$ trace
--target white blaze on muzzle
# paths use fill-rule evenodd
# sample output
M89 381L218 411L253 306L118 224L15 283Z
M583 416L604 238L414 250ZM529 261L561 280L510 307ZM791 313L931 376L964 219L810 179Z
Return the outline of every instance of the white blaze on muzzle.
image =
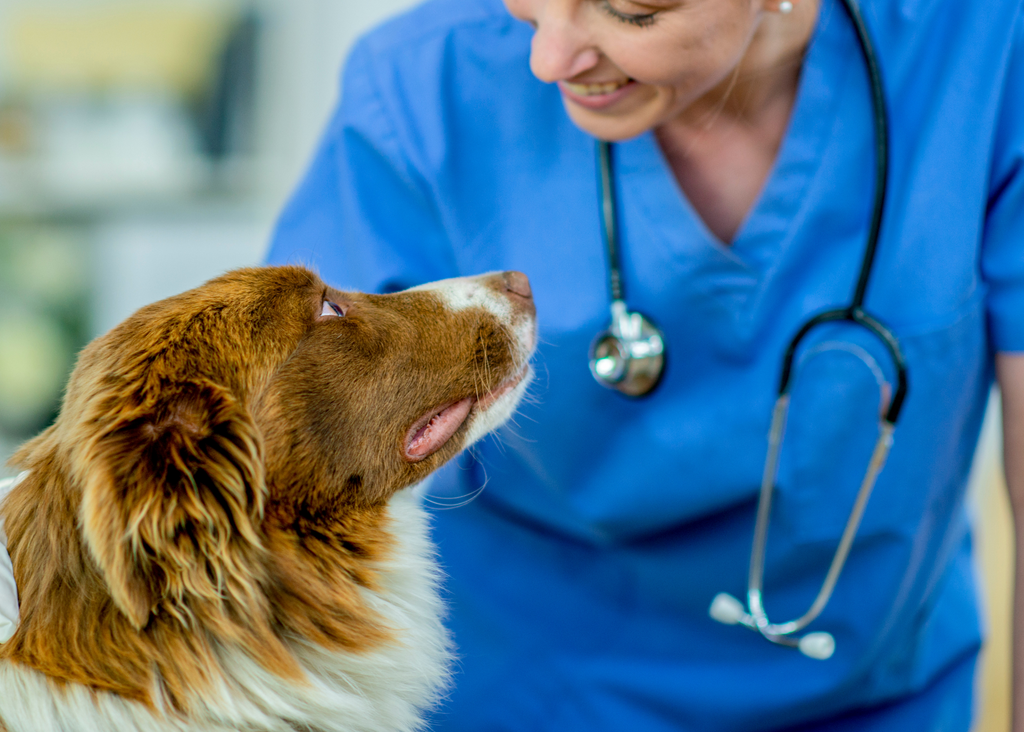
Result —
M431 282L410 288L404 292L430 291L440 298L447 308L454 312L474 308L479 308L489 313L514 336L519 358L524 362L530 357L535 343L535 319L534 315L524 316L505 295L494 289L495 280L509 274L519 274L525 283L526 278L519 273L495 271L479 275L453 278ZM526 298L533 298L527 283Z
M2 520L0 520L0 643L4 643L12 637L17 627L19 618L19 606L18 595L13 570L13 565L7 550L7 536L4 530ZM0 503L4 500L11 490L27 476L28 472L23 472L15 478L0 481Z

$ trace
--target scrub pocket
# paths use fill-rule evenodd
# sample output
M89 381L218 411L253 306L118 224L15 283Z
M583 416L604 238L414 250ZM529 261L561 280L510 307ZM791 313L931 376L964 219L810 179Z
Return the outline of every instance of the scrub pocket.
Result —
M909 392L895 431L892 452L875 485L857 537L885 534L914 535L923 516L944 517L961 500L991 382L991 360L988 355L983 307L979 298L940 325L934 322L916 329L912 323L892 323L908 365ZM797 543L826 541L837 542L848 518L878 437L880 406L876 374L864 363L863 356L869 353L891 384L895 373L883 347L866 334L846 325L824 331L807 348L791 390L792 396L777 485L779 500L772 518L785 525Z
M884 349L847 325L822 331L821 336L802 349L796 362L777 482L778 500L774 516L798 543L838 539L847 521L868 466L879 434L879 420L881 409L891 396L894 370ZM887 523L884 508L869 503L862 526L865 531Z

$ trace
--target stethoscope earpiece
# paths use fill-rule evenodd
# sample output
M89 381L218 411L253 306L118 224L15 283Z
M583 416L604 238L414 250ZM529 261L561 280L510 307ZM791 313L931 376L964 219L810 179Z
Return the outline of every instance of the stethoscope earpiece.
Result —
M788 634L771 632L771 625L766 622L762 627L752 615L747 612L745 607L738 599L727 593L719 593L714 599L709 609L710 617L720 623L728 625L741 625L759 632L767 639L777 644L797 648L804 656L817 660L826 660L834 654L835 648L834 636L826 632L812 632L798 638Z
M798 644L798 650L805 656L818 660L825 660L829 658L834 654L835 648L835 641L832 635L826 632L819 632L810 633L800 638Z

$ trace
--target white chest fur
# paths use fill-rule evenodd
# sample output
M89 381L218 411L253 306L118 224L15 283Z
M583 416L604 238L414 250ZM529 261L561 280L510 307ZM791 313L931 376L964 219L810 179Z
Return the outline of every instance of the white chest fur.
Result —
M427 517L410 489L399 492L388 505L398 546L391 560L381 567L381 591L366 594L366 600L383 618L399 642L362 654L329 653L300 641L291 644L308 676L303 684L288 683L271 674L237 650L220 648L221 666L224 672L220 685L187 719L172 713L154 712L141 704L76 686L57 687L36 671L9 663L0 663L0 721L8 732L123 732L140 729L149 732L225 732L243 729L255 732L292 732L297 729L321 732L405 732L420 728L420 710L429 706L446 683L450 644L440 619L444 609L437 593L438 572L427 530Z

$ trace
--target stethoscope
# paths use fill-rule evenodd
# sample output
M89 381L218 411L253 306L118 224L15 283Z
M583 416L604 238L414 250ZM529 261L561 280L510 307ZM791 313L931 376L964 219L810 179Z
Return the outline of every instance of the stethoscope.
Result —
M875 192L868 238L853 298L847 306L817 314L802 325L787 347L769 433L769 443L761 483L749 569L746 606L728 592L716 595L708 612L717 622L745 626L776 644L796 648L809 658L826 659L834 655L835 641L831 634L819 631L798 636L826 607L846 561L873 487L891 449L894 429L907 393L907 364L894 334L864 310L863 304L876 253L885 200L888 171L888 128L883 87L878 60L856 0L841 0L852 21L870 78L876 151ZM822 324L844 322L863 328L880 342L893 362L897 386L880 411L878 438L851 511L821 587L808 610L795 620L775 624L768 619L763 600L763 582L768 526L789 406L795 358L799 345L810 332ZM598 383L632 397L647 395L657 386L664 370L665 352L664 336L650 320L638 312L630 312L626 305L617 242L616 209L610 144L598 141L598 155L603 229L608 259L611 300L611 326L596 337L590 349L590 368ZM883 388L882 401L888 396Z

